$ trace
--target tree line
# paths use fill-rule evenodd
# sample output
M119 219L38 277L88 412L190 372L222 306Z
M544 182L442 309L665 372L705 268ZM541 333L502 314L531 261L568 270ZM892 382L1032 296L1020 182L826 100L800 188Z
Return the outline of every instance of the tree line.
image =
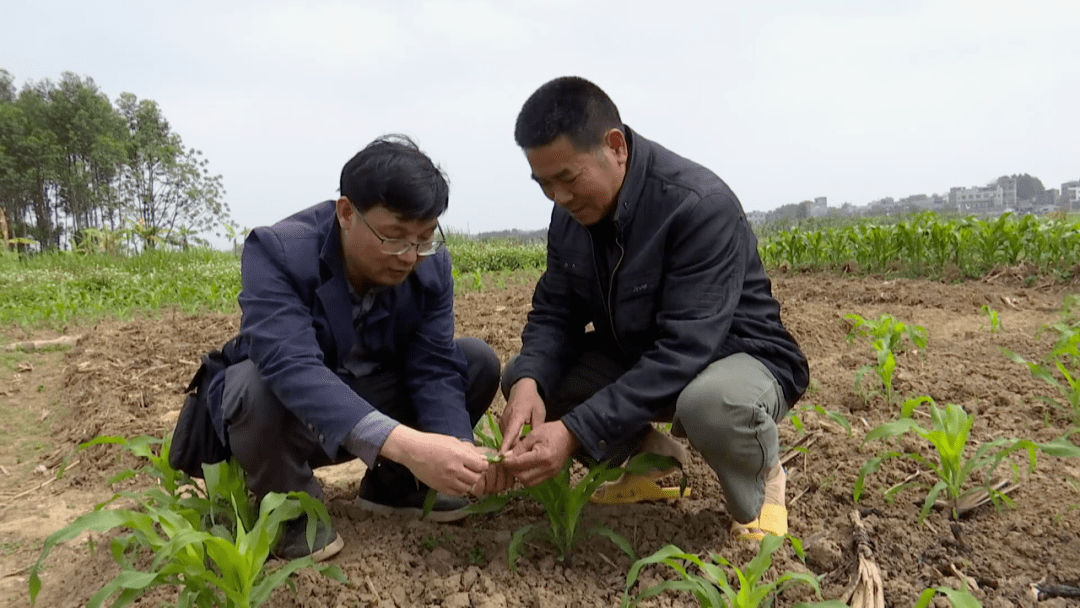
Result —
M9 227L9 234L0 235L29 250L84 249L118 253L167 246L185 248L194 244L208 244L200 235L220 225L231 226L221 175L212 174L201 151L185 146L179 134L173 131L157 103L125 91L113 103L90 78L64 72L59 81L29 81L17 92L12 74L0 68L0 209Z

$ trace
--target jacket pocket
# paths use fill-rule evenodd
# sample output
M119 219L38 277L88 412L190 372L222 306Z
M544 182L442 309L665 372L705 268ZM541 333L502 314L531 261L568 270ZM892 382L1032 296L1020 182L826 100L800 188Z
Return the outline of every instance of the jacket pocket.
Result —
M661 279L658 274L651 274L642 276L620 278L615 303L615 314L616 330L621 334L633 334L652 333L656 326L656 316L659 311Z

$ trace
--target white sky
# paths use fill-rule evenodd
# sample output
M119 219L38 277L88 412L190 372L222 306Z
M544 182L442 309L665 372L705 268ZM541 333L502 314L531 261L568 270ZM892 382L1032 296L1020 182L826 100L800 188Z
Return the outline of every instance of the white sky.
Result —
M579 75L596 82L616 101L625 122L646 137L713 169L733 188L748 212L827 195L830 207L985 183L1003 174L1031 173L1049 188L1080 178L1080 3L1075 0L778 1L620 2L553 1L369 2L155 2L6 0L0 14L0 66L13 74L17 86L70 71L92 78L112 100L125 91L156 101L187 146L203 150L213 172L222 174L234 219L244 228L268 224L335 194L341 165L372 138L388 132L407 132L448 172L452 201L443 225L468 232L545 228L551 205L529 179L529 167L512 139L519 106L539 85L558 75Z

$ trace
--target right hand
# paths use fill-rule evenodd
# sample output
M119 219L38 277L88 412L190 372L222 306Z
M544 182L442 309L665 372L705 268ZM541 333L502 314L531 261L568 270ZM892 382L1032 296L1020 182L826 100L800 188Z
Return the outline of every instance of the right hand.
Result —
M524 425L528 424L535 428L546 421L546 407L539 394L535 380L531 378L521 378L511 388L506 406L500 419L500 426L503 437L500 453L505 454L511 450L519 439Z
M511 488L516 481L513 475L510 473L502 462L494 463L490 463L487 471L470 491L470 494L477 496L483 496L502 493ZM482 448L486 454L495 455L498 453L494 450L489 448Z
M451 436L433 433L424 433L403 425L399 425L393 429L380 450L380 454L409 468L418 480L439 492L454 496L465 496L488 471L489 465L483 449Z

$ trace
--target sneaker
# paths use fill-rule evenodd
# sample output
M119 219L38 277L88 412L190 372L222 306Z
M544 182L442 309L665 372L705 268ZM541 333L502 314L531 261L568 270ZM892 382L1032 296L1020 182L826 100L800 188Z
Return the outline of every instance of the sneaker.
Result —
M316 522L315 536L313 545L309 548L306 536L307 515L283 523L277 543L273 551L274 556L286 560L291 560L310 556L316 563L334 556L343 549L344 543L342 537L331 526L320 521Z
M387 487L380 483L374 475L366 474L361 482L359 492L354 504L362 510L382 515L395 515L418 519L423 515L423 509L429 488L421 484L413 484L405 491ZM464 509L470 505L469 500L463 497L456 497L438 493L433 508L426 518L429 521L444 523L461 520L469 515Z

